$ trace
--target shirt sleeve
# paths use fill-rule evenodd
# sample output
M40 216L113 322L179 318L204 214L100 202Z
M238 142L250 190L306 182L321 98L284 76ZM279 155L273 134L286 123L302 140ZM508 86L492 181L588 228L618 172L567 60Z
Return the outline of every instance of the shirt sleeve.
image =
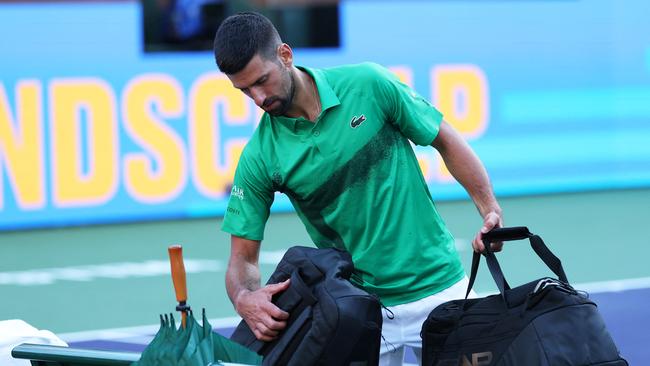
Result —
M374 65L377 71L375 83L377 91L383 102L382 107L384 108L390 122L396 125L404 136L417 145L426 146L431 145L438 133L443 117L442 113L439 111L428 101L415 92L412 88L403 83L391 72L387 69L379 65Z
M270 210L274 197L274 193L268 180L268 176L262 167L262 162L247 154L245 149L238 163L228 204L221 229L233 235L252 240L262 240L265 226L269 216Z

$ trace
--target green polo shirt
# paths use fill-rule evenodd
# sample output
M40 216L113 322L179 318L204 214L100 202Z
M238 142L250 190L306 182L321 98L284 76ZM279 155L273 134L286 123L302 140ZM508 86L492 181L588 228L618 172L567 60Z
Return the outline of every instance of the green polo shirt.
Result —
M431 104L397 79L390 71L376 64L365 63L325 69L300 68L314 77L321 99L322 111L315 123L299 118L277 117L264 114L259 125L243 152L237 167L230 199L222 229L234 235L253 240L261 240L275 192L287 194L316 246L342 248L351 253L355 267L353 281L367 291L378 295L386 307L414 301L446 289L463 277L464 272L451 235L437 212L409 140L418 145L431 145L438 132L442 116Z

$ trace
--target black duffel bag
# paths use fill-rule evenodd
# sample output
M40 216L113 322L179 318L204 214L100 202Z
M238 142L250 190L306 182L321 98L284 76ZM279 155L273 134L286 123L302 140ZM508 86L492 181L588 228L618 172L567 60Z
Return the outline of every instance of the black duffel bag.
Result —
M482 237L487 249L483 254L500 293L482 298L466 299L476 278L481 255L474 253L466 298L443 303L432 311L423 325L421 334L423 341L423 366L474 366L597 365L618 366L629 365L621 357L594 302L589 299L586 293L577 291L569 284L560 260L550 251L539 236L530 233L526 227L493 229ZM558 278L542 278L514 288L509 288L495 255L489 248L489 242L529 239L533 250L553 272Z

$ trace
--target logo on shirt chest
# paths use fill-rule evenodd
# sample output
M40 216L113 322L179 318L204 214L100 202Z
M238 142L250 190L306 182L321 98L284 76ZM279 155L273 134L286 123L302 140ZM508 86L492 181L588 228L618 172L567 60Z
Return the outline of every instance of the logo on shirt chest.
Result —
M359 117L355 116L353 117L350 123L351 128L355 128L362 124L366 119L365 115L361 114L363 115L357 116Z

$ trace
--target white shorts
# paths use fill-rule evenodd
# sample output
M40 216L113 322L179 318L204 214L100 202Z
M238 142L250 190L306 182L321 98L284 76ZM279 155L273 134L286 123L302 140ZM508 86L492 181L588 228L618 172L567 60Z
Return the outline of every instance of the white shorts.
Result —
M421 354L422 340L420 336L421 329L424 322L431 311L440 304L452 300L460 299L464 298L469 280L465 277L450 287L440 292L422 299L409 303L388 307L388 309L382 309L383 315L382 336L379 366L395 366L403 364L404 354L404 346L412 347L416 357L418 364L421 364ZM477 297L473 290L468 297ZM388 318L392 314L392 319Z

